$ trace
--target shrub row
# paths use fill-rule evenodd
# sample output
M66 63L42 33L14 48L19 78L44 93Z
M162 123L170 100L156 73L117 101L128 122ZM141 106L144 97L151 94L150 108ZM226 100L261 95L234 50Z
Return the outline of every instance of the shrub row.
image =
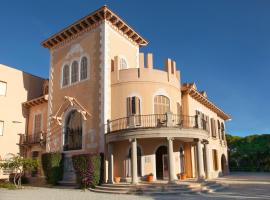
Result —
M81 188L94 187L99 184L101 175L100 172L102 168L101 165L101 160L100 156L96 155L86 154L82 154L80 155L75 155L72 157L73 165L75 172L76 172L77 182L80 186Z
M58 181L62 179L63 171L63 157L61 153L57 152L53 152L49 153L46 153L42 154L42 158L41 156L43 170L46 177L46 181L50 184L56 185Z

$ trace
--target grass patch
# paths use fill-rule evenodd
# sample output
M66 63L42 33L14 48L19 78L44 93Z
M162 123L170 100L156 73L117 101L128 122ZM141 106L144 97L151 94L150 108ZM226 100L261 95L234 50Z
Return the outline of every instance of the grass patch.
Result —
M7 189L12 190L16 189L16 186L13 184L9 182L0 182L0 188L4 188Z

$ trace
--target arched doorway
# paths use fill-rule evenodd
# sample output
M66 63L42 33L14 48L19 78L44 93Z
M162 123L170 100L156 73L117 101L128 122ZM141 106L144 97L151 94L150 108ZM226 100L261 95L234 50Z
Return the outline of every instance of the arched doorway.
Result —
M142 154L141 152L141 148L137 146L137 174L140 178L141 174L141 158ZM129 149L128 160L128 168L127 166L128 172L127 170L126 176L129 177L132 175L131 172L131 157L132 151L131 153L131 148Z
M80 113L76 110L71 110L73 111L69 112L67 116L65 121L64 134L64 151L74 150L78 150L82 149L82 117Z
M224 154L222 154L221 158L221 162L222 174L225 175L226 175L228 170L227 167L227 162L226 158Z
M168 163L167 150L167 146L160 146L156 151L155 155L156 157L156 175L157 179L162 179L166 177L168 177Z
M182 146L181 146L179 151L180 155L180 171L181 173L185 173L185 159L184 150Z

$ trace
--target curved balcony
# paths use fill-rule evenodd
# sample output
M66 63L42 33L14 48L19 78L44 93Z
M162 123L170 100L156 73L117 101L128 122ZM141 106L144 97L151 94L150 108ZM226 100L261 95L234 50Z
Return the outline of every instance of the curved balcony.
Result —
M127 117L109 121L107 121L106 142L131 138L140 138L163 137L175 137L202 138L207 138L209 135L209 126L208 122L203 119L198 117L197 115L193 116L178 115L170 113L162 114L138 115L134 115Z

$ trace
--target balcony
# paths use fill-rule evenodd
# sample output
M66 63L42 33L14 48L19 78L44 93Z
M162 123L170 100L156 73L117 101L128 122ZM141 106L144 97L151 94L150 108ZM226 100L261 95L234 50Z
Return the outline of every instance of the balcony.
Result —
M209 132L209 125L204 119L200 119L197 115L195 116L190 116L178 115L170 113L165 113L167 114L161 114L139 115L135 115L110 121L108 119L107 124L107 129L106 133L108 134L118 132L129 131L139 129L144 129L163 128L170 127L168 128L189 129L197 129L204 130L208 132Z
M30 135L20 134L19 145L29 145L38 144L42 145L46 143L46 132L40 132L38 133L33 134L35 135Z

